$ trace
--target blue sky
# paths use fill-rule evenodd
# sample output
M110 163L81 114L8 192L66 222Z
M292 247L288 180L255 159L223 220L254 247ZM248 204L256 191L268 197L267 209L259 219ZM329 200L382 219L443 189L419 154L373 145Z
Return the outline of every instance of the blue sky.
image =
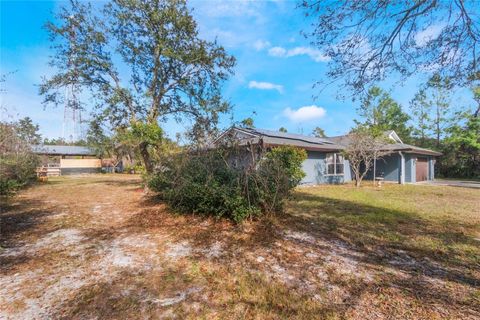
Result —
M309 30L310 25L300 9L296 9L297 1L231 1L227 2L195 1L190 3L201 34L204 38L215 39L237 58L235 74L224 86L224 97L234 105L233 118L237 121L253 116L257 127L274 130L283 126L290 132L309 134L315 126L325 128L327 135L345 134L353 124L357 102L337 100L336 95L338 88L333 85L320 93L312 87L316 80L324 78L328 60L319 49L313 48L300 32ZM5 91L0 97L8 112L2 112L1 119L29 116L39 124L43 135L51 138L62 136L63 109L50 108L44 109L36 86L42 77L54 73L47 64L50 53L48 35L42 27L45 22L52 19L52 14L62 3L53 1L32 1L28 2L0 0L0 46L0 74L15 71L2 86ZM400 87L394 88L391 95L405 107L416 91L418 80L412 79ZM163 126L171 137L185 130L184 125L169 122ZM222 126L229 126L230 117L223 117ZM459 98L468 101L468 96Z

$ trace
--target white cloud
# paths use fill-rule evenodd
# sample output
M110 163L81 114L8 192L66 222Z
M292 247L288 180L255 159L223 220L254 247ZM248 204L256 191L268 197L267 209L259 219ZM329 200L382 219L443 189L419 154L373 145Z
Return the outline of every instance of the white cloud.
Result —
M258 1L250 0L246 0L242 1L198 1L192 2L192 6L202 15L207 16L211 18L226 17L252 17L261 18L262 14L260 12L260 8L265 5Z
M271 46L270 42L269 41L257 40L253 45L256 50L259 51L260 51L267 48Z
M250 81L248 87L262 90L276 90L280 93L283 93L283 86L281 85L271 83L267 82L264 82Z
M282 57L286 56L287 51L286 50L286 49L277 46L269 49L269 55L278 57Z
M428 42L437 38L440 34L446 25L442 24L435 24L437 25L432 25L423 30L416 33L414 37L415 42L418 46L422 47L428 44Z
M326 111L324 108L314 105L309 106L303 106L296 110L289 108L284 109L283 114L285 116L289 119L294 122L301 122L319 119L324 117L326 115Z
M284 48L276 46L270 49L268 53L272 56L281 57L291 57L301 55L307 55L313 60L317 62L328 62L331 58L323 54L320 50L309 47L297 47L288 50Z

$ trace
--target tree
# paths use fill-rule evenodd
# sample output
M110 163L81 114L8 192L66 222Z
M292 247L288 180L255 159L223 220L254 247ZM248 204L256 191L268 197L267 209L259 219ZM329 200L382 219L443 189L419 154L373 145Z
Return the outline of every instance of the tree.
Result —
M324 130L323 129L319 127L315 127L312 132L312 135L318 138L323 138L327 137Z
M431 131L432 130L431 117L431 111L432 107L427 98L426 89L422 89L416 93L414 97L410 102L410 108L413 116L412 119L415 125L412 131L413 136L420 142L420 145L425 147Z
M74 141L67 141L63 138L61 137L57 137L59 138L44 138L42 142L43 144L48 145L58 145L77 146L87 146L88 144L86 140L82 139Z
M350 141L344 150L343 153L345 157L349 161L350 167L353 173L356 187L360 187L362 181L374 164L376 160L380 159L390 153L383 149L386 142L383 137L374 135L370 130L366 130L362 128L357 128L348 135Z
M468 178L480 178L480 118L468 112L457 112L455 116L455 122L445 130L446 136L442 143L442 151L444 155L441 158L438 169L442 175L451 177Z
M440 145L440 139L444 129L445 129L445 124L448 118L447 116L449 109L450 104L448 96L448 92L451 88L451 85L448 79L443 79L437 73L429 80L428 85L432 90L432 99L431 104L433 104L435 112L433 119L433 129L435 134L437 147L441 146Z
M476 101L477 105L473 114L473 116L477 118L480 117L480 86L475 86L477 87L474 87L472 91L473 91L474 99Z
M353 0L347 1L303 0L301 4L307 16L313 17L313 31L306 33L330 61L326 79L341 80L344 87L352 89L352 95L363 93L367 87L396 73L403 79L415 74L420 70L427 72L439 72L441 76L450 78L455 85L464 86L480 79L479 67L480 57L477 53L480 40L480 22L478 12L478 3L474 1L445 1L429 0L407 1L373 1Z
M9 195L16 190L28 184L34 180L36 176L35 169L39 163L39 158L32 152L28 142L20 138L20 135L17 131L17 123L12 123L0 121L0 195Z
M115 0L94 13L90 4L72 0L69 6L61 8L55 23L51 22L47 24L56 52L50 63L59 71L40 85L40 92L44 97L45 104L61 105L64 89L72 86L79 97L82 92L89 93L96 103L96 112L109 121L111 128L131 128L131 138L139 138L135 144L141 156L147 172L151 173L154 165L151 158L152 149L155 145L150 144L152 136L161 130L158 124L169 119L193 122L194 137L200 137L198 130L203 132L216 126L219 114L230 110L230 105L221 98L221 85L231 74L236 61L215 41L206 41L199 37L197 26L184 0L155 1L139 0Z
M253 118L249 117L247 118L246 118L241 121L240 122L240 126L246 128L254 128L254 122Z
M417 127L414 133L419 138L424 147L428 137L431 133L435 139L435 144L436 148L440 148L442 138L452 115L449 95L452 88L451 82L447 79L441 77L437 73L429 79L426 84L422 86L411 102L410 105Z
M95 150L97 156L103 159L108 159L115 173L115 169L123 159L128 159L131 163L133 156L133 148L123 141L121 141L122 135L117 132L115 132L110 135L106 134L101 122L97 119L92 121L91 120L87 134L87 145Z
M39 132L39 125L37 124L33 124L33 120L29 117L25 117L17 121L15 125L16 129L16 133L18 134L19 138L29 144L40 144L41 140L41 135Z
M379 135L388 130L394 130L403 140L408 141L411 134L411 128L407 124L410 118L409 115L402 111L401 106L391 97L389 93L384 91L378 87L371 87L368 91L367 95L362 99L360 107L357 110L360 117L364 119L361 121L355 120L356 124L372 130L375 135Z
M278 131L280 132L287 133L287 129L283 127L280 127Z

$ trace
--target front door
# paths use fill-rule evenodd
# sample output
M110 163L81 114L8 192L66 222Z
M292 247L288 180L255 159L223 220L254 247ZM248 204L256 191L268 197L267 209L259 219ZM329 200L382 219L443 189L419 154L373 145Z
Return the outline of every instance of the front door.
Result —
M418 158L416 162L416 181L418 182L428 180L428 159L426 158Z

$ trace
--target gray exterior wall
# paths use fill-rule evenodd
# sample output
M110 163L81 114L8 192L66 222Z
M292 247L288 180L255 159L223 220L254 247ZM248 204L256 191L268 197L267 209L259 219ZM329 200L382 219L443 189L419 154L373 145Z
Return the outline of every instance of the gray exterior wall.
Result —
M345 159L344 166L344 175L326 175L326 156L327 152L321 151L307 151L307 159L302 163L302 168L306 175L301 182L302 185L335 184L339 184L352 181L352 174L349 162ZM376 161L376 177L383 177L385 181L401 183L401 164L402 158L399 153L394 153ZM416 170L415 161L418 155L414 154L404 154L405 168L405 183L416 183ZM244 166L251 161L251 153L241 153L235 157L237 166ZM434 165L434 157L428 155L429 171L429 179L433 181ZM364 179L368 180L373 179L373 167ZM75 172L69 174L86 173L88 172Z
M348 161L345 159L344 175L338 175L334 176L325 174L326 170L326 152L307 151L308 158L303 162L303 169L306 174L305 178L301 182L301 184L309 185L322 184L335 184L348 182L352 181L352 173ZM401 164L402 158L399 153L393 153L381 159L377 160L376 169L376 177L383 177L385 181L401 183ZM405 183L416 183L416 157L425 157L425 155L409 154L404 153L405 169ZM429 180L434 180L434 170L435 160L433 156L427 156L429 168ZM367 181L373 179L373 168L366 176Z
M401 161L401 157L398 153L394 153L377 160L376 163L376 177L383 177L385 181L400 182ZM373 180L373 169L367 174L366 179Z
M411 154L405 154L405 182L408 183L415 183L416 181L416 173L415 160L415 156Z
M97 173L101 172L101 168L60 168L61 172L61 175L69 175L84 174L88 174Z
M350 167L348 161L344 162L344 175L326 175L326 153L318 151L307 151L307 159L303 163L302 168L306 175L300 183L305 185L328 184L336 184L343 183L351 181L351 172Z

